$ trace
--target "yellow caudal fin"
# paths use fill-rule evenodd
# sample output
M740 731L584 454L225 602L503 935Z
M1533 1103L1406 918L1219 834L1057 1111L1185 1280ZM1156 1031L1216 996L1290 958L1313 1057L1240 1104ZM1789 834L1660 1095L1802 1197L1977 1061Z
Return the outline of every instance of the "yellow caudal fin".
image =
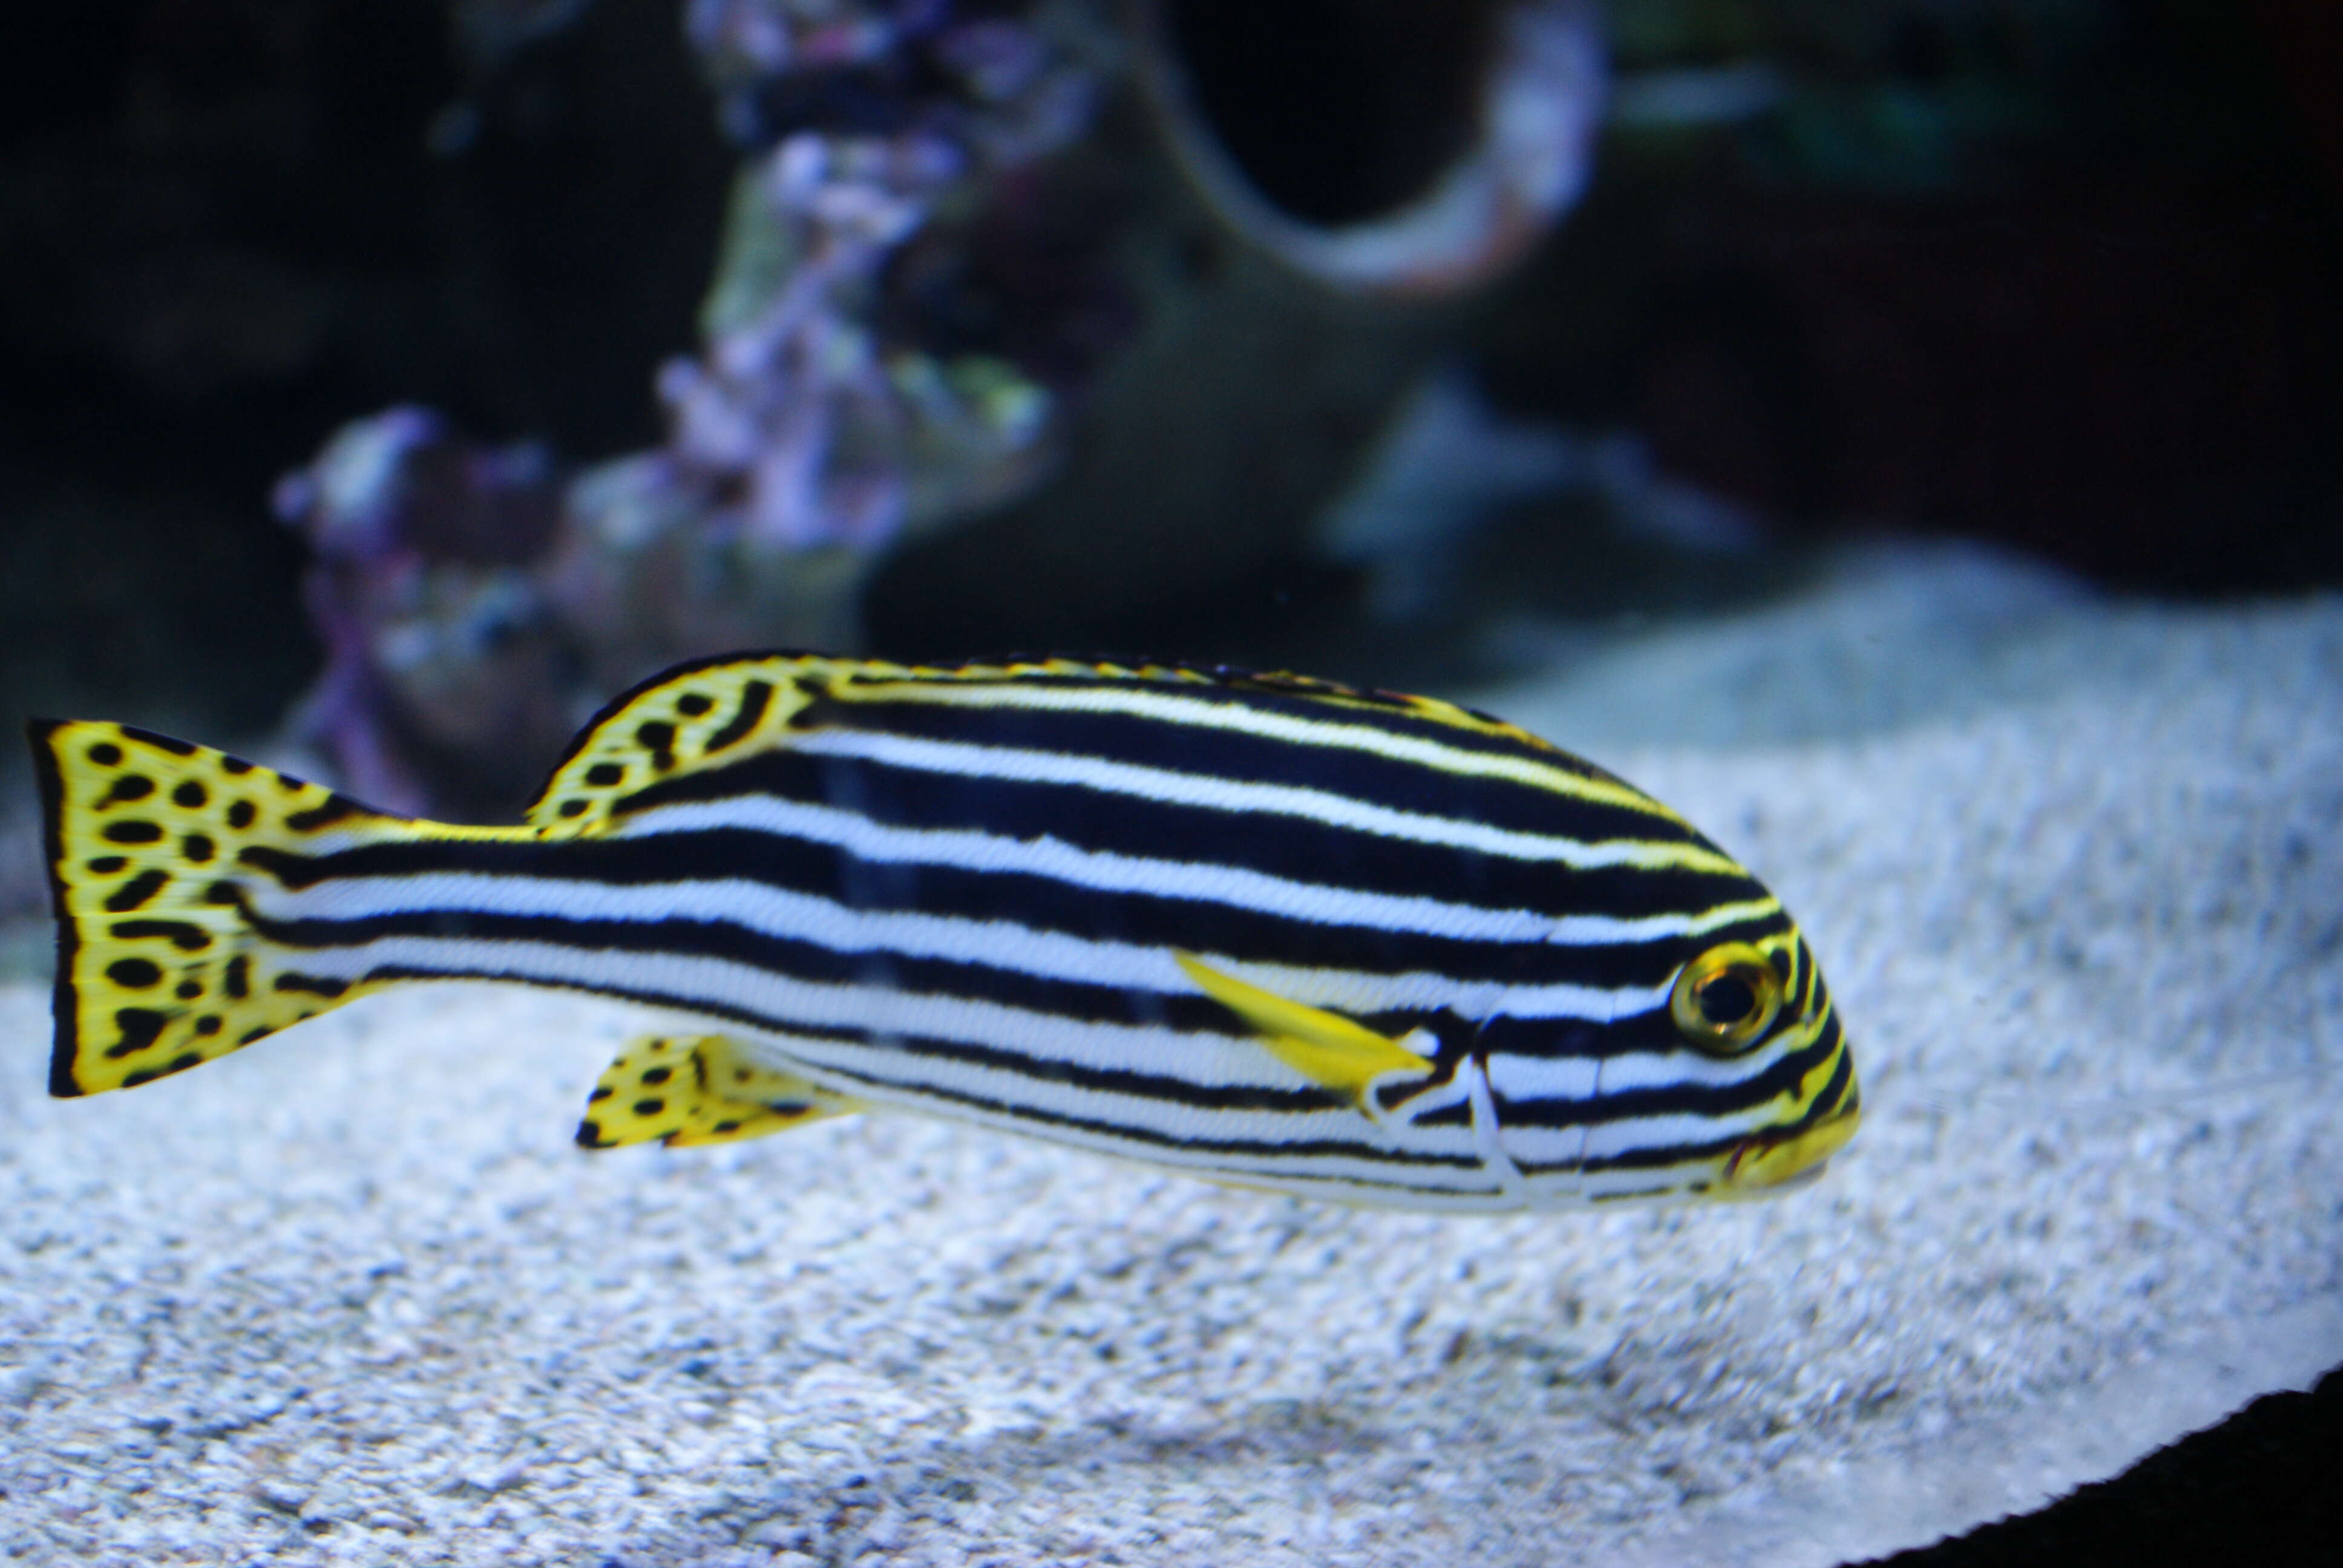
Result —
M1204 993L1232 1010L1261 1036L1266 1049L1297 1070L1353 1104L1366 1108L1368 1091L1377 1081L1394 1074L1427 1075L1436 1065L1399 1040L1382 1035L1342 1015L1300 1003L1214 970L1184 951L1173 955L1182 969Z
M722 1036L644 1037L628 1042L598 1081L577 1133L578 1145L598 1151L658 1140L673 1148L741 1141L789 1131L827 1117L853 1113L864 1109L863 1103L753 1061L737 1042Z
M58 944L50 1092L66 1097L134 1086L196 1066L354 998L364 987L302 973L298 953L268 941L252 922L247 890L266 855L416 833L413 823L367 810L329 789L200 747L112 722L35 720L29 728L38 775Z

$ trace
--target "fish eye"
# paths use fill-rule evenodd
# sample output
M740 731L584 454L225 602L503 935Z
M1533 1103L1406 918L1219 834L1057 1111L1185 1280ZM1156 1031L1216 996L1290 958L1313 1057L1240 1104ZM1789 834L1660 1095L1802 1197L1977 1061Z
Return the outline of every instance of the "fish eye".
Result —
M1755 948L1742 943L1727 943L1707 950L1684 966L1671 989L1670 1012L1680 1035L1695 1048L1713 1055L1733 1055L1761 1038L1777 1017L1783 999L1783 980L1773 964Z

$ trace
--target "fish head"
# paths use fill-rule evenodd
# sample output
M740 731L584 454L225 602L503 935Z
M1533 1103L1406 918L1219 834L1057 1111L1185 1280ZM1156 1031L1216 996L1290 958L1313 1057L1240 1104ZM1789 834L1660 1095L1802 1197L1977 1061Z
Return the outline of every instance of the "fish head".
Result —
M1829 1157L1847 1142L1860 1121L1860 1101L1852 1057L1818 967L1795 924L1776 913L1766 930L1685 936L1671 943L1664 1004L1614 1022L1595 1078L1595 1119L1588 1125L1582 1173L1588 1197L1659 1200L1735 1200L1770 1195L1818 1179Z
M1705 948L1680 966L1670 987L1669 1020L1685 1049L1739 1072L1720 1084L1746 1122L1721 1161L1712 1196L1736 1198L1765 1195L1818 1180L1831 1157L1851 1139L1860 1121L1860 1096L1850 1049L1839 1024L1827 986L1805 940L1795 926L1753 943L1721 942Z

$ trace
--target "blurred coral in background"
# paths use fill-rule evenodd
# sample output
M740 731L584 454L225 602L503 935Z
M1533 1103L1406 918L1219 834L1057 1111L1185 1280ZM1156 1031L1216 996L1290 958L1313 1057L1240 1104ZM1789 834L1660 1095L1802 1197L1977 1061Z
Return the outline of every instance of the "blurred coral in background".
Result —
M1257 24L1213 4L1138 6L1129 37L1095 7L920 0L691 0L679 20L739 161L699 323L701 351L667 360L655 376L668 437L659 448L566 467L541 447L477 447L429 410L404 407L352 422L277 490L277 512L312 548L306 603L328 659L292 726L357 794L403 809L464 815L508 810L573 728L624 684L680 658L744 646L857 644L859 595L877 557L946 523L1003 508L1051 472L1076 409L1160 442L1067 487L1092 519L1063 537L1191 547L1199 585L1229 568L1193 516L1211 511L1272 552L1289 548L1429 351L1423 312L1328 303L1284 356L1259 317L1308 318L1311 291L1430 298L1472 288L1522 256L1585 186L1604 89L1601 48L1589 8L1568 0L1516 0L1436 14L1393 9L1407 36L1367 60L1365 113L1397 116L1332 206L1264 172L1242 83L1228 76ZM1135 57L1151 89L1146 99L1210 216L1289 271L1226 291L1149 277L1186 197L1068 173ZM1262 497L1150 518L1121 498L1180 458L1170 407L1182 380L1209 398L1202 417L1253 438L1277 427L1218 400L1229 386L1256 385L1310 421L1347 402L1360 414L1282 489L1211 456L1189 466ZM475 72L492 76L515 49L578 21L583 6L473 2L454 14ZM1322 37L1284 34L1268 60L1285 71L1355 47L1361 21L1326 15ZM479 133L462 100L435 120L434 137L458 153ZM1091 386L1105 366L1119 365L1124 393ZM1185 376L1144 373L1163 357L1189 360ZM1031 551L992 551L1013 575Z
M861 562L901 535L1007 498L1041 473L1057 397L1035 367L924 330L919 291L969 269L1047 196L1019 178L1085 132L1094 118L1111 47L1085 15L1061 6L968 17L930 0L846 5L806 0L693 0L682 25L715 93L719 119L741 152L712 285L700 312L704 351L668 361L656 378L670 432L665 447L567 471L533 444L494 451L468 445L433 413L406 407L350 424L276 491L278 516L304 532L314 554L306 602L327 648L327 668L298 710L294 739L321 749L353 790L398 809L475 811L508 805L582 718L626 682L682 657L739 646L851 643ZM561 25L569 8L474 3L457 11L466 37L496 40ZM1024 336L1044 340L1052 324L1027 320Z

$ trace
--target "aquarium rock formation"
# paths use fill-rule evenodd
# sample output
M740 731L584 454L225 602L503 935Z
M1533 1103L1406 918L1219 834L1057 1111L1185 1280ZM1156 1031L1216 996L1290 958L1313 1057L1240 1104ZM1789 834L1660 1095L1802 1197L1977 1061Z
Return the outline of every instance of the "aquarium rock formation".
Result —
M350 424L277 490L276 509L315 549L307 605L327 647L327 667L297 714L296 731L357 791L395 809L484 811L508 807L578 719L628 680L676 658L740 644L849 641L861 565L892 539L1013 495L1044 470L1063 383L1082 368L1081 347L1054 343L1048 312L1021 308L1015 343L941 317L983 286L986 270L1052 212L1034 168L1091 127L1113 57L1111 43L1079 8L1039 5L1017 15L920 0L840 5L802 0L694 0L683 19L741 158L703 319L703 348L657 373L671 435L662 448L568 468L535 445L492 448L465 440L431 411L405 407ZM563 25L564 8L476 5L458 17L472 41ZM1096 293L1079 276L1058 297L1078 336L1090 330Z
M1378 6L1353 6L1324 36L1274 25L1262 45L1292 83L1297 114L1339 117L1306 151L1366 207L1289 210L1288 168L1258 166L1257 84L1228 75L1248 24L1209 5L1141 7L1128 34L1084 5L972 5L946 0L690 0L681 20L739 159L696 352L658 368L665 444L591 465L564 464L540 447L476 445L427 409L399 408L351 424L277 491L277 510L315 549L307 601L329 663L297 715L297 735L356 793L395 808L460 816L510 811L579 721L624 685L676 659L737 647L857 644L857 598L878 558L946 524L1010 508L1052 475L1056 501L981 545L983 568L940 568L972 599L997 599L1002 572L1071 603L1101 603L1095 530L1114 528L1126 577L1170 598L1238 579L1299 543L1428 363L1445 319L1422 302L1471 287L1507 263L1576 197L1601 101L1602 57L1586 8L1553 0L1473 5L1387 38ZM477 2L458 17L476 72L572 17L571 6ZM1420 55L1438 65L1431 95L1391 96L1393 74ZM1133 58L1151 90L1115 99Z
M1249 240L1312 278L1342 288L1402 295L1445 293L1485 280L1515 260L1575 203L1587 183L1605 100L1604 46L1594 7L1582 0L1463 0L1435 7L1379 0L1263 8L1236 0L1151 0L1137 6L1140 75L1183 169L1220 217Z

